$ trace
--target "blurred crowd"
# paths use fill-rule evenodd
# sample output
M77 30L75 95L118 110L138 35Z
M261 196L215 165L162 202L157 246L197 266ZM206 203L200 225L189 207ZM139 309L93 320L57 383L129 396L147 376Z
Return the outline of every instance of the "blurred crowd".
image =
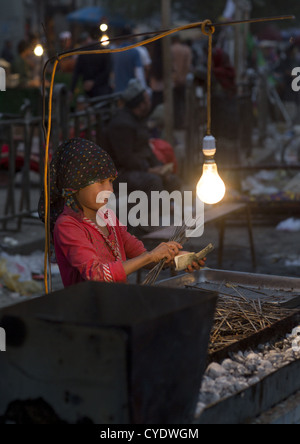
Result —
M111 54L102 54L101 56L93 54L73 56L62 61L58 77L60 81L66 83L73 97L82 94L89 98L115 93L120 94L126 89L131 79L137 79L149 94L151 102L151 112L159 105L163 105L164 98L163 61L162 42L159 40L151 44ZM187 75L193 71L193 52L191 46L174 36L171 47L172 59L172 81L174 93L175 111L175 126L180 129L184 124L185 87ZM121 35L125 38L110 45L110 48L123 48L136 42L130 36L134 33L130 28L123 28ZM77 47L87 47L93 49L97 43L89 33L83 32L77 42ZM60 35L61 51L69 51L72 47L72 34L65 32Z
M93 54L73 56L64 59L60 62L57 81L66 84L72 98L82 95L90 98L124 91L132 78L138 79L147 90L151 98L151 111L164 102L163 57L162 40L150 44L119 53L97 55ZM267 70L270 77L280 96L284 100L294 100L290 86L292 69L300 64L300 54L297 42L287 41L288 42L267 40L258 41L250 35L247 43L248 49L245 77L252 72L258 73L263 69ZM184 127L185 105L185 88L188 74L193 74L199 84L205 88L206 78L206 40L183 40L176 33L172 39L171 51L172 61L172 83L174 94L175 112L174 117L176 129ZM48 57L44 49L41 54L35 53L39 42L37 37L33 35L29 39L20 41L14 51L11 40L4 41L1 56L1 66L5 67L12 76L11 86L17 86L23 88L40 87L43 66ZM213 86L216 90L231 94L235 94L237 90L234 59L230 53L228 42L220 37L215 40L215 46L213 56L213 73L214 77ZM95 48L95 44L100 43L88 32L83 32L75 42L70 31L60 33L56 53L72 50L79 47ZM125 38L109 46L111 48L124 48L128 45L134 43L131 29L125 28L121 34Z
M41 86L42 72L44 63L47 57L38 39L35 35L31 35L28 39L19 41L15 50L13 48L12 40L5 40L3 46L0 59L0 64L7 70L8 83L8 87L15 88L13 87L26 88L37 88Z
M127 183L129 191L138 189L148 193L151 189L172 191L181 187L176 149L165 140L164 125L165 118L164 105L163 45L161 39L123 52L122 49L136 42L131 29L125 28L120 34L123 39L115 39L107 46L102 46L100 41L87 31L81 33L75 40L70 31L60 32L57 41L57 46L51 55L69 52L74 53L60 61L55 79L56 83L64 84L69 94L69 106L72 111L80 110L92 103L98 103L106 96L112 102L117 99L117 108L102 128L103 146L112 156L120 173L120 180ZM299 99L292 89L292 69L300 65L300 53L297 41L290 39L280 41L272 40L259 40L250 34L247 39L243 73L238 75L235 68L229 26L224 33L215 34L212 58L212 112L213 132L216 138L244 138L242 144L250 154L252 129L251 119L255 118L255 105L259 110L256 115L260 136L263 142L272 100L294 101L298 107ZM186 118L188 85L192 84L198 101L205 106L207 79L207 38L182 39L183 34L174 34L170 46L172 69L171 84L173 92L174 120L174 130L181 130L189 128ZM46 50L36 51L41 42L33 35L30 39L20 41L15 52L10 41L5 41L1 53L0 66L4 64L16 81L8 87L24 89L40 88L44 63L50 57ZM119 52L95 54L91 51L97 48L121 48ZM237 105L237 97L242 97L247 89L250 105ZM88 54L75 54L77 48L85 48ZM269 101L269 91L275 91L277 96L273 94Z
M62 60L59 65L56 81L65 84L69 90L71 100L81 95L91 98L124 91L132 78L138 79L147 90L151 98L151 110L163 103L163 65L161 40L152 44L117 53L97 55L93 54L71 56ZM9 87L30 88L37 88L41 86L42 70L44 64L48 57L44 50L42 55L36 53L36 48L39 43L37 37L33 36L30 38L19 42L15 51L11 41L6 40L3 45L1 56L2 63L9 74ZM193 71L193 51L189 44L182 42L175 36L172 42L172 60L174 99L177 104L178 112L175 116L176 124L179 128L184 120L184 104L185 98L184 91L187 74ZM95 39L89 32L82 32L75 42L70 31L60 32L57 53L73 50L80 47L87 47L95 50L95 44L99 44L99 40ZM124 28L120 34L125 38L110 46L123 48L135 42L129 36L134 32L128 28Z
M294 39L260 39L249 34L247 38L243 73L237 73L235 68L234 39L230 26L214 34L212 76L212 92L213 98L212 107L215 137L232 138L236 132L237 122L247 121L247 127L238 129L250 141L252 128L249 121L256 118L260 128L260 138L264 138L267 119L272 110L272 100L278 100L294 102L298 109L300 101L291 87L293 68L300 66L299 42ZM80 55L75 53L60 61L56 75L56 83L64 84L69 93L70 110L75 111L91 99L114 94L122 95L132 79L138 80L149 96L149 108L147 116L154 123L151 134L156 137L163 137L164 115L164 98L165 90L163 70L163 44L161 39L149 44L125 51L121 50L138 41L133 37L134 31L127 27L120 31L121 38L115 39L107 46L102 46L99 40L99 29L96 35L85 30L75 38L70 31L61 32L57 37L56 46L50 55L72 51L84 47L91 53ZM197 97L205 99L207 76L207 39L198 37L183 40L184 32L172 35L171 50L172 76L170 80L173 92L174 128L178 130L187 128L186 115L186 93L188 78L196 87ZM43 66L49 55L45 47L40 53L35 50L41 44L35 35L19 42L15 51L11 41L6 40L3 45L0 62L8 71L8 87L41 88ZM236 98L246 92L249 97L247 116L241 120ZM120 52L97 54L91 52L95 49L120 48Z

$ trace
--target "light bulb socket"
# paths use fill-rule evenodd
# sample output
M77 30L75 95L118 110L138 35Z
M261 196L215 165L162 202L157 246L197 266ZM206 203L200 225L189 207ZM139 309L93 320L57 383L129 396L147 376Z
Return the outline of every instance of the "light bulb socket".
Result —
M212 135L208 135L204 137L203 142L203 153L206 158L213 158L216 153L216 140Z
M205 155L204 159L204 163L207 164L213 164L215 163L215 159L214 156L209 156Z

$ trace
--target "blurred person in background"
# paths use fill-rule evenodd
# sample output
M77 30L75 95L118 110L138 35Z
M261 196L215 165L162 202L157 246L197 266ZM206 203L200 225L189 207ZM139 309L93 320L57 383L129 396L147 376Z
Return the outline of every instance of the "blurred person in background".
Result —
M135 78L139 80L143 87L147 88L144 68L140 54L139 50L136 48L129 50L113 54L113 76L114 90L116 93L120 93L124 91L127 87L128 83L131 79ZM130 38L124 38L119 44L116 48L123 48L130 45ZM121 35L125 37L129 36L133 33L130 28L123 28Z
M30 46L31 50L28 55L27 60L32 70L33 77L38 85L41 86L42 80L43 67L47 60L48 56L45 49L46 45L39 36L35 34L31 34L29 38ZM35 50L40 45L43 49L42 55L36 55Z
M150 54L148 48L144 45L137 47L138 50L141 58L143 69L144 67L144 71L145 79L148 86L149 84L149 76L151 68L152 62ZM147 38L143 39L146 40Z
M150 69L149 76L149 84L152 91L152 95L151 102L152 100L151 110L153 111L158 106L164 104L164 91L163 68L163 63L162 44L161 40L157 40L150 45L150 51L152 62Z
M60 48L60 52L64 52L71 51L73 48L72 36L71 32L67 31L64 31L59 34ZM61 60L59 66L60 71L64 73L73 73L76 64L77 56L70 56L66 58Z
M57 68L56 79L57 83L64 84L70 93L70 108L75 111L77 95L83 93L82 89L78 87L78 91L76 88L76 94L71 94L71 88L73 75L78 55L71 55L61 60ZM64 31L59 34L59 52L67 52L73 50L73 42L72 35L70 31Z
M136 79L131 79L127 88L122 95L125 106L117 112L110 122L107 131L107 135L106 148L112 157L119 172L118 182L127 183L129 193L136 190L140 190L146 192L149 196L152 191L161 191L166 190L170 192L176 190L180 190L181 181L174 173L173 175L175 159L171 162L165 163L159 160L151 146L151 142L156 143L150 139L150 134L147 125L147 120L151 106L150 98L144 86Z
M179 129L183 129L185 126L185 99L186 81L188 73L192 71L192 63L193 55L191 49L188 45L182 43L179 36L175 35L172 39L172 44L171 48L173 65L173 73L174 95L174 120L175 128Z
M78 55L74 70L71 87L71 92L73 93L80 78L82 79L84 91L87 97L91 98L99 96L106 95L111 93L110 78L112 67L111 54L91 54ZM82 33L79 43L81 47L92 45L97 42L93 40L91 36L87 33ZM92 50L96 48L92 46L91 49Z
M19 87L24 88L30 88L39 87L41 83L41 79L36 78L34 72L34 65L31 60L33 49L31 43L23 40L18 43L18 53L13 63L12 68L13 73L19 74L20 78L19 83Z
M12 48L12 42L9 40L5 40L3 48L1 55L1 57L9 63L12 64L14 60L14 54Z

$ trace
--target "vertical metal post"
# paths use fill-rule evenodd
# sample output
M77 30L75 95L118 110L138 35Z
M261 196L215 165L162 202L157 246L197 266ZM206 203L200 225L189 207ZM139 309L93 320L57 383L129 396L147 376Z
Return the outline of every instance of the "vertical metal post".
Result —
M24 118L23 130L24 150L24 162L22 172L21 192L19 206L19 212L21 216L18 219L18 227L17 225L18 232L21 228L22 222L22 213L26 212L30 214L30 162L32 143L34 127L30 125L31 116L29 107L25 113ZM25 205L25 210L23 209Z
M246 46L247 36L249 29L249 24L243 24L245 25L235 27L235 61L236 77L236 81L238 85L242 82L245 73L246 61L246 54L247 50ZM250 18L251 7L251 3L247 0L235 0L236 7L235 16L235 20L246 20Z
M14 141L13 132L14 134L13 124L8 126L8 141L9 151L8 156L9 162L8 166L9 174L9 182L7 188L7 192L4 213L5 216L11 216L15 217L16 212L15 211L15 186L16 164L16 147ZM3 229L6 230L6 226L7 220L3 220Z
M163 50L163 61L164 83L164 95L165 117L165 138L169 143L173 144L174 115L173 98L172 75L172 65L171 42L171 37L167 37L162 40ZM171 26L171 0L161 0L162 27L165 29L169 29Z

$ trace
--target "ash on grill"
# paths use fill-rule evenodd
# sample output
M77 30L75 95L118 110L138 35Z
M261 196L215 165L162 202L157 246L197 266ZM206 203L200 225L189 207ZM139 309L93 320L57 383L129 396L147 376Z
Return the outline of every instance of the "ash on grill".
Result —
M215 315L214 325L211 334L209 349L210 354L217 352L222 349L251 336L260 331L271 326L275 323L292 315L296 311L291 309L286 309L275 303L274 297L268 301L268 295L256 290L257 296L263 296L255 299L250 299L243 295L243 291L241 286L227 283L218 289L219 297ZM196 289L202 289L201 285L188 286L187 284L185 288Z
M300 326L297 326L290 334L286 334L285 337L275 343L269 342L265 344L260 344L255 350L240 351L236 353L230 353L228 358L224 359L221 363L212 362L207 368L203 378L198 403L195 414L196 418L200 417L204 409L218 402L234 395L254 385L267 376L290 363L300 359Z

